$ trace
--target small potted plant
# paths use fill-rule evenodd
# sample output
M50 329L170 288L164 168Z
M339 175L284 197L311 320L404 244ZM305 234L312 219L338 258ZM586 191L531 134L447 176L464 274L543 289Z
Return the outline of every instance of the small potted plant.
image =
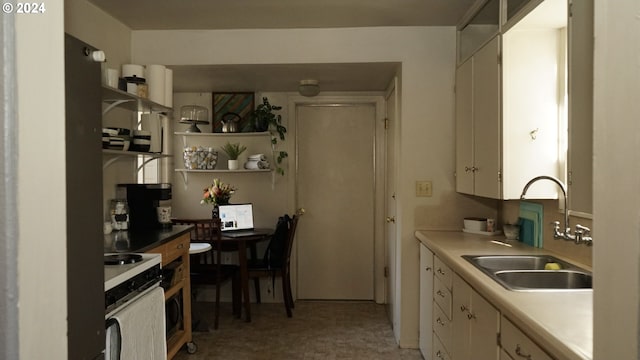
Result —
M239 166L238 165L238 159L239 155L243 153L247 149L246 146L242 145L238 143L230 143L228 142L220 148L229 156L228 165L229 170L237 170Z
M277 164L276 170L279 174L284 175L284 170L279 166L288 155L287 151L275 151L275 146L280 138L283 142L285 139L286 127L281 124L282 118L280 114L275 114L274 111L279 111L283 107L270 104L267 97L263 97L263 103L258 105L251 115L255 131L269 131L271 134L271 142Z

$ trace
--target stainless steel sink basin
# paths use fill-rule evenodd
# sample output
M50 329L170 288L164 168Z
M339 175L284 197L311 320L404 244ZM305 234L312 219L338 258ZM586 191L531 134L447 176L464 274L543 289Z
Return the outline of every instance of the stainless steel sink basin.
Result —
M563 291L592 290L592 274L588 271L549 255L489 255L475 256L465 255L464 258L480 270L507 289L518 291L537 291L548 290ZM560 269L544 269L548 263L557 263Z
M495 277L504 285L508 288L515 290L546 289L562 289L566 290L575 289L592 289L592 276L590 273L573 270L556 270L552 271L546 270L542 270L524 271L520 270L512 271L499 271L495 273Z
M544 255L492 255L488 256L462 256L475 265L482 268L494 271L507 270L544 270L547 263L555 263L559 264L561 269L577 268L576 267L552 256Z

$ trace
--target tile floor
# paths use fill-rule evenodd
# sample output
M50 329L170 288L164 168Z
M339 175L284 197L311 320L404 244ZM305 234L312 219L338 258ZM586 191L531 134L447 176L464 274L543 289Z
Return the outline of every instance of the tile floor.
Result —
M230 315L230 304L222 304L219 329L206 332L194 332L193 339L197 346L196 354L188 354L184 347L174 359L179 360L202 360L206 359L235 360L307 360L311 359L332 360L360 359L375 360L422 360L419 351L414 349L400 349L395 342L384 305L380 305L370 302L318 302L298 301L294 310L293 318L287 318L283 304L265 303L252 306L252 323L247 323ZM213 325L213 303L196 303L193 310L207 322Z

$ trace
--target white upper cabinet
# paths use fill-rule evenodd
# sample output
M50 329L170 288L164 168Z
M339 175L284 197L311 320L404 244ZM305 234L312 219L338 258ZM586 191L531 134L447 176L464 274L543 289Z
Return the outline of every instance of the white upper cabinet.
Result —
M502 112L503 136L503 199L518 199L526 182L539 175L549 175L564 179L564 171L566 152L567 114L567 67L566 44L567 4L566 0L545 0L503 34ZM527 194L528 198L555 198L559 195L556 185L550 182L542 182L532 187Z
M500 175L500 93L499 36L496 36L457 69L456 76L456 187L458 192L492 198L499 198L501 188Z
M564 179L564 170L566 158L567 108L567 63L566 46L567 0L536 0L515 2L503 0L503 6L511 5L519 10L502 9L504 16L511 15L511 22L504 26L498 35L485 44L458 67L456 74L456 188L458 192L496 199L519 199L523 188L530 179L540 175L549 175ZM527 194L528 198L550 199L558 197L558 190L553 183L542 182L532 187ZM459 58L464 50L459 45Z

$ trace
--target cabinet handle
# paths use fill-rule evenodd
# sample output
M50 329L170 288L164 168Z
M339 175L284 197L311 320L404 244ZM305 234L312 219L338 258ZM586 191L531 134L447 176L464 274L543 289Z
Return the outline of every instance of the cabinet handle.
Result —
M446 298L445 297L444 293L440 290L439 290L435 293L438 295L442 297L442 298Z
M468 312L467 314L467 318L470 320L475 319L476 317L476 315L471 312Z
M468 172L472 170L470 167L466 166L465 166L464 170L466 171L464 172Z
M444 359L440 350L439 349L436 353L436 357L440 359Z
M445 272L441 270L443 269L439 268L438 267L437 271L439 274L444 275L445 275Z
M465 305L461 305L460 307L460 311L463 312L467 311L467 309Z
M520 344L517 344L515 351L515 354L519 356L520 357L530 360L532 359L532 356L529 354L523 354L521 349Z
M433 269L430 267L426 267L425 269L426 271L430 271Z
M436 324L437 323L442 326L445 326L445 324L441 319L439 316L436 320Z
M179 244L177 247L177 249L182 249L184 246L184 244Z

